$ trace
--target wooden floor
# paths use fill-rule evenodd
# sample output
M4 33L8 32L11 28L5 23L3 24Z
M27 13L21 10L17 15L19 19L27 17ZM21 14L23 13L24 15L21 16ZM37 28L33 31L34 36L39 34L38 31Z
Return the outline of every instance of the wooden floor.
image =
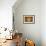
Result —
M0 46L16 46L16 39L11 39L13 40L5 40L7 41L2 44ZM21 45L19 46L24 46L24 45L21 41Z
M11 40L6 40L6 42L5 42L1 45L0 46L16 46L15 41L15 39Z

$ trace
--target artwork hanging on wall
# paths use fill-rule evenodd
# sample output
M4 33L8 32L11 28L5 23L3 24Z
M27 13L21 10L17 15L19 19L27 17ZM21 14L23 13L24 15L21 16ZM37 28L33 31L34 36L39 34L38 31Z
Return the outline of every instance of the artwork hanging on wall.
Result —
M35 15L23 15L23 23L26 24L35 24Z

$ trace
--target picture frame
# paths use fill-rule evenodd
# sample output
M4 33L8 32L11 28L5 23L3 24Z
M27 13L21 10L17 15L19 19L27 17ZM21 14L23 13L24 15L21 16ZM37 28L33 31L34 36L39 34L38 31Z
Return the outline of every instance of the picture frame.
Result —
M35 15L23 15L23 23L26 24L35 24Z

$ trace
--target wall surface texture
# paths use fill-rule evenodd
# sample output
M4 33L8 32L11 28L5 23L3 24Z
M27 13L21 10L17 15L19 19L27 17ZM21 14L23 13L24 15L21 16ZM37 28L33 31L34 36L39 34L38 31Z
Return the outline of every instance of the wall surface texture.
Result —
M16 1L17 0L0 0L0 27L6 27L10 29L12 28L12 7Z
M14 15L15 19L14 17L15 20L14 25L15 23L15 29L19 30L18 31L18 32L22 32L23 34L24 39L25 38L34 40L36 44L36 46L41 46L41 1L39 0L23 0L18 7L14 7L13 11L14 9ZM23 15L35 15L35 24L23 24ZM16 6L15 4L14 6Z
M42 0L41 3L41 37L42 39L41 38L42 44L42 46L46 46L46 0Z

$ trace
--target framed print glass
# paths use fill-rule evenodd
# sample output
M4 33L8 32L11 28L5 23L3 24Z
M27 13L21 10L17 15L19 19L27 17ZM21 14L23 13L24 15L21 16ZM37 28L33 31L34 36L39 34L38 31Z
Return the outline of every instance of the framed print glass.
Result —
M23 15L23 23L26 24L34 24L35 22L35 15Z

